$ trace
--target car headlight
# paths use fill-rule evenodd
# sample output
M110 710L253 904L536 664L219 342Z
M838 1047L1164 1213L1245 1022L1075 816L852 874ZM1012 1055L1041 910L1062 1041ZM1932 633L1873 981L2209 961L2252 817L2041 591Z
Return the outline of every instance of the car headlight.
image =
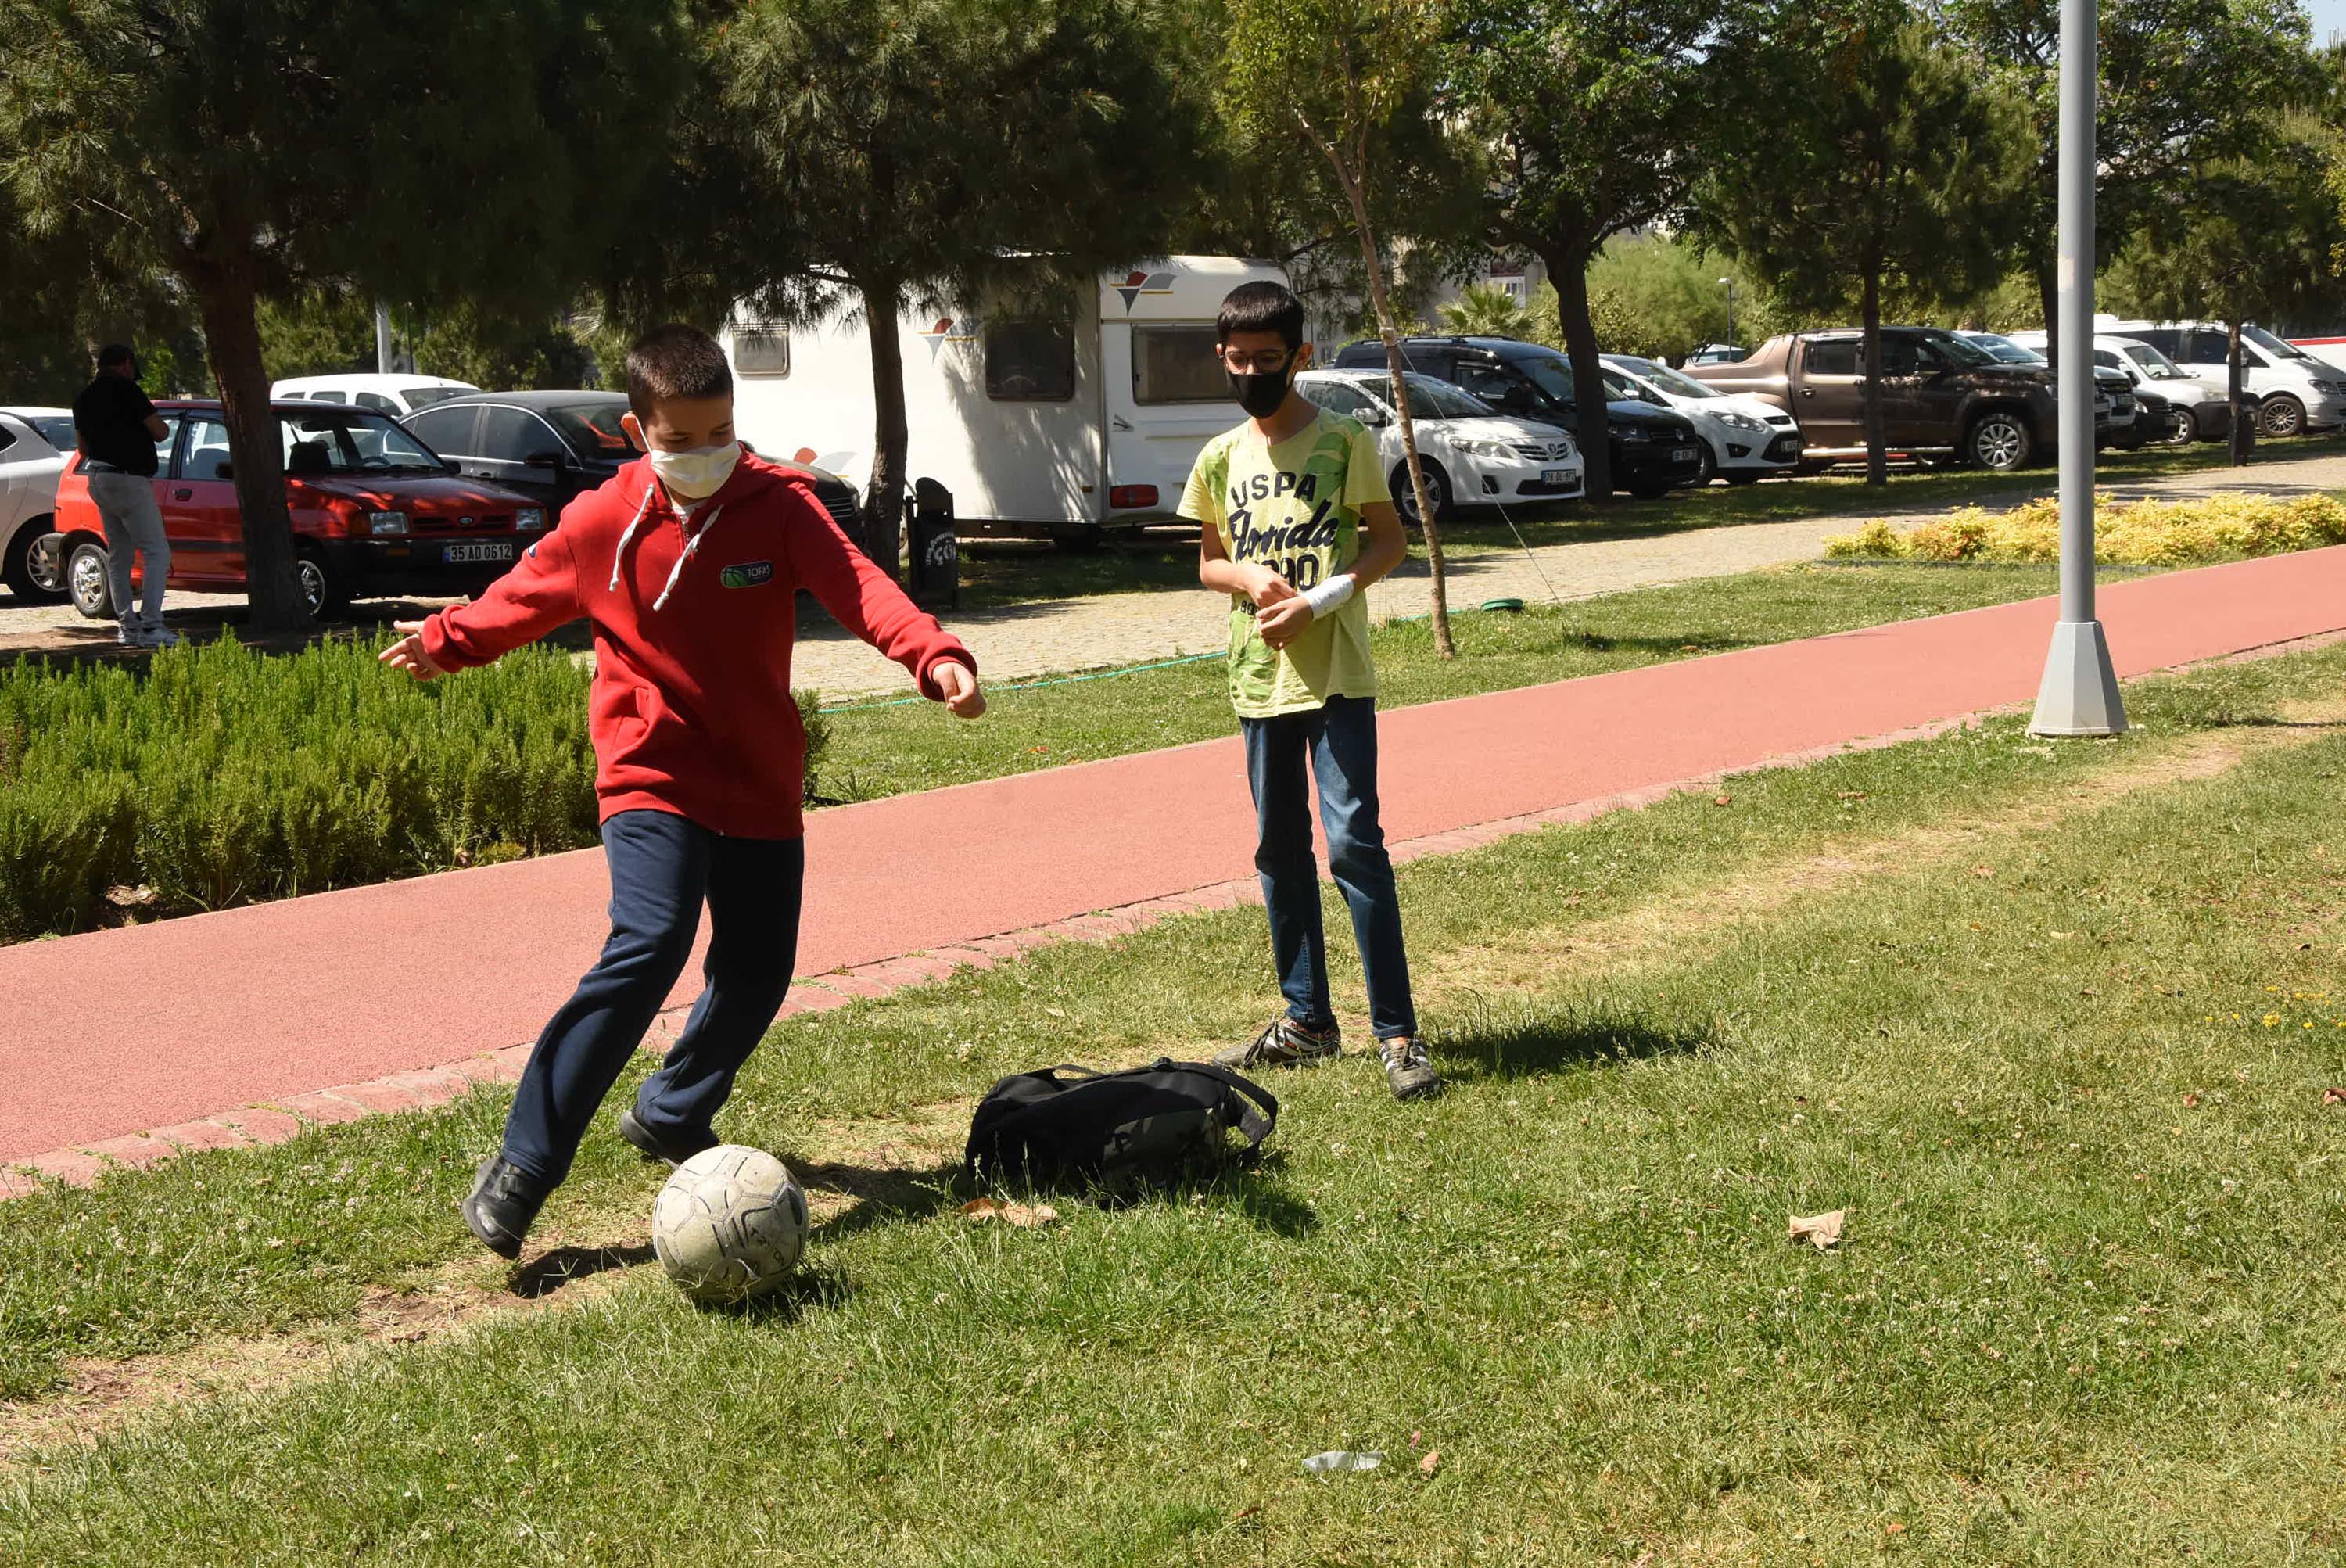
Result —
M515 527L518 532L530 532L543 530L546 526L546 515L543 508L534 507L518 508L515 514Z
M1502 441L1486 438L1473 438L1455 441L1454 444L1460 450L1473 455L1494 459L1503 459L1511 455L1509 447Z
M2314 380L2311 383L2312 388L2317 392L2324 393L2331 393L2338 390L2337 386L2331 382L2324 380Z
M370 532L372 536L404 535L409 532L409 516L403 511L393 510L368 513Z
M1749 432L1764 432L1767 428L1765 422L1745 413L1730 411L1721 412L1715 416L1723 423L1731 428Z

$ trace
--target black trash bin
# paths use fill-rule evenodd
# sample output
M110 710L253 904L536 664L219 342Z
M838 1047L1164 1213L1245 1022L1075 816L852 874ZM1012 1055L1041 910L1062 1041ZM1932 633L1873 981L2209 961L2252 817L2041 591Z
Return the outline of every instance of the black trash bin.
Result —
M929 609L958 608L960 567L952 494L934 479L922 478L914 484L914 505L909 539L912 593L916 603Z

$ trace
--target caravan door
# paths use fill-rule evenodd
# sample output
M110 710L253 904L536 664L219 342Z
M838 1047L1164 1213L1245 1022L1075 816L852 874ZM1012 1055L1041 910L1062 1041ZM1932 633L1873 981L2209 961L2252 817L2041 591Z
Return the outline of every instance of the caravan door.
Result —
M1215 353L1215 320L1222 297L1239 283L1259 279L1285 282L1280 269L1230 258L1178 256L1105 282L1100 307L1107 491L1104 519L1110 523L1141 523L1172 516L1197 456L1208 440L1244 420Z

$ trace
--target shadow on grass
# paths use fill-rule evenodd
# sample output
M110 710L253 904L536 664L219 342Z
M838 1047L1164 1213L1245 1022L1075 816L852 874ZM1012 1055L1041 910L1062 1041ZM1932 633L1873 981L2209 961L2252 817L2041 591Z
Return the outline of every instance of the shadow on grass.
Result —
M845 1304L854 1290L842 1270L829 1267L807 1267L793 1272L772 1290L742 1302L696 1302L699 1309L712 1315L732 1317L750 1322L786 1327L795 1324L813 1311L834 1309Z
M851 1163L789 1160L789 1166L805 1187L849 1195L854 1201L848 1208L822 1223L819 1229L824 1240L836 1240L880 1224L920 1219L941 1210L952 1202L959 1162L916 1166L868 1166Z
M1262 1230L1291 1239L1311 1236L1320 1226L1316 1211L1275 1183L1266 1184L1260 1177L1283 1174L1288 1166L1283 1151L1267 1150L1237 1161L1200 1168L1183 1177L1106 1185L1099 1183L1060 1183L1035 1189L1044 1195L1071 1197L1113 1212L1158 1202L1177 1209L1189 1207L1223 1210L1237 1214Z
M612 1269L633 1268L654 1260L656 1254L648 1244L595 1246L566 1246L556 1247L515 1270L507 1286L511 1294L527 1299L540 1299L573 1283Z
M1707 1033L1658 1028L1642 1021L1599 1016L1471 1028L1441 1039L1437 1047L1446 1076L1455 1079L1470 1077L1505 1080L1541 1075L1607 1064L1696 1054L1714 1044Z

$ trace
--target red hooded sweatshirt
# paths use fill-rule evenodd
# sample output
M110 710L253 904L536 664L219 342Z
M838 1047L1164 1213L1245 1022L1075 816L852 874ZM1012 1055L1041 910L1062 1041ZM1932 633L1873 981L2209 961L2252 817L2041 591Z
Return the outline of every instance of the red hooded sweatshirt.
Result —
M477 601L435 613L421 631L425 653L444 670L479 667L582 616L593 623L597 659L588 705L601 818L640 808L669 811L729 837L798 838L806 739L790 687L795 590L806 587L844 628L911 670L923 695L937 700L934 667L949 659L976 668L971 654L845 538L801 473L744 453L724 486L681 518L642 457L566 508L560 522Z

